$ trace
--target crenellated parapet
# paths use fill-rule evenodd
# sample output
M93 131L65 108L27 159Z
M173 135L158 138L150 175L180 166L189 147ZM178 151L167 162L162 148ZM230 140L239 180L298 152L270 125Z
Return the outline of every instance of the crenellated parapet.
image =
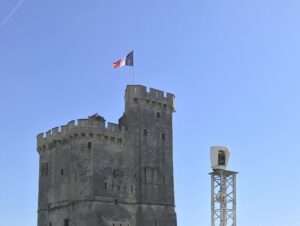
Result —
M128 85L126 89L125 99L127 104L134 103L142 102L144 104L167 110L175 111L175 96L174 94L155 89L152 88L148 89L144 86L140 85Z
M38 152L45 151L54 147L58 144L63 144L67 143L71 140L78 139L96 139L100 141L114 143L122 145L125 131L125 127L122 127L115 123L109 122L106 123L104 118L96 114L85 119L72 120L65 125L59 127L55 127L51 129L44 133L37 134L37 146Z

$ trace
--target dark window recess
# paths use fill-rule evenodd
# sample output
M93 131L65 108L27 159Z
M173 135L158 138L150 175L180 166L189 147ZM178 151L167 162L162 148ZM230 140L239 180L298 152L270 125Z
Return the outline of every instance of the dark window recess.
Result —
M116 198L114 201L115 205L118 205L118 200Z
M225 166L226 162L226 158L225 151L221 150L218 152L218 165L223 166Z
M166 138L166 137L165 133L163 133L161 134L161 138L164 142Z
M63 177L64 173L64 171L63 167L60 171L60 173Z
M88 149L91 150L92 148L92 142L88 142Z
M115 224L112 225L115 226Z
M105 181L104 186L105 191L106 191L108 186L106 182Z
M69 226L69 219L64 219L64 226Z
M155 220L154 225L157 226L158 226L158 222L159 221Z
M146 130L145 128L143 132L144 136L147 136L148 134L147 128Z
M52 226L52 224L53 223L49 222L49 226Z
M41 175L44 176L48 176L48 163L47 162L45 163L41 163Z
M134 98L134 102L137 103L138 103L138 98Z
M120 185L117 186L119 192L121 189Z
M81 136L84 137L85 137L85 133L81 133Z
M160 118L161 117L160 112L157 112L156 114L156 118Z

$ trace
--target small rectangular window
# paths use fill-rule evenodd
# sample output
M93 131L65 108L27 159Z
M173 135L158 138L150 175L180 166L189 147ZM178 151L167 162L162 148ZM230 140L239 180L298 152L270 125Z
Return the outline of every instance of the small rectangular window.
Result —
M69 219L65 219L64 222L64 226L69 226Z
M88 149L91 150L92 148L92 142L88 142Z
M147 128L146 130L145 128L143 132L144 136L147 136L148 134Z

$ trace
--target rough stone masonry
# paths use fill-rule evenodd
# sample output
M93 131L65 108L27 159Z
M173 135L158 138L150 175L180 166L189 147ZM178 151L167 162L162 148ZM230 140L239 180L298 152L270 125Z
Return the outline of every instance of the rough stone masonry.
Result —
M172 134L172 115L174 111L174 95L154 89L147 90L143 85L128 85L125 94L125 111L119 120L118 124L106 123L104 118L96 114L85 119L80 119L70 122L63 126L54 128L37 136L37 147L40 159L39 191L38 202L38 226L177 226L174 198L173 159Z

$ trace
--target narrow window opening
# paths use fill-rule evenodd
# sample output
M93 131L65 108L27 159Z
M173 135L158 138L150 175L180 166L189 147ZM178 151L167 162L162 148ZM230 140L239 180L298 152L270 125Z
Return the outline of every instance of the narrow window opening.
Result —
M143 132L144 136L147 136L148 134L147 128L146 130L145 128Z
M85 137L85 133L81 133L81 136L84 137Z
M115 205L118 205L118 200L116 198L114 201Z
M108 187L106 182L105 181L104 186L105 191L107 191L107 187Z
M166 138L166 137L165 133L163 133L161 134L161 138L164 142Z
M156 115L157 118L160 118L161 117L160 112L157 112Z
M52 222L49 222L49 226L52 226Z
M138 98L134 98L134 103L138 103Z
M64 226L69 226L69 219L65 219L64 222Z
M63 167L60 171L60 173L63 177L64 173L64 171Z
M91 150L92 148L92 142L88 142L88 149Z

